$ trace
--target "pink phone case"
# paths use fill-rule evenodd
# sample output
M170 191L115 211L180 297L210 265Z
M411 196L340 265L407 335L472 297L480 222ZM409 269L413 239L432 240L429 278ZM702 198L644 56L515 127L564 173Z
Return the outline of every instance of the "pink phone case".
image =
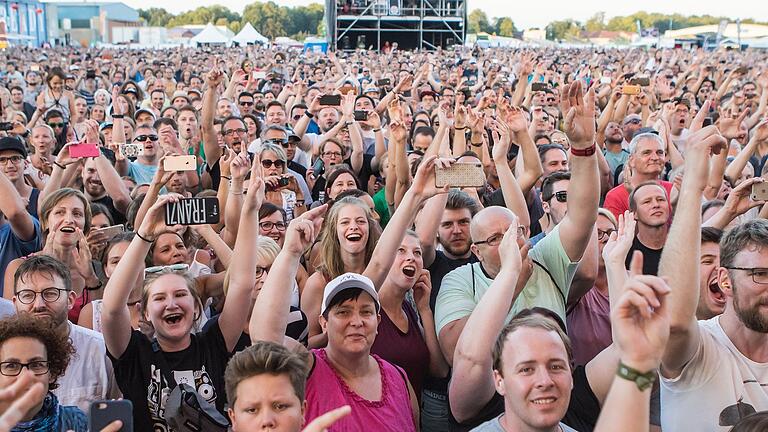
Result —
M69 147L69 152L71 157L76 158L98 157L100 154L97 144L76 144Z

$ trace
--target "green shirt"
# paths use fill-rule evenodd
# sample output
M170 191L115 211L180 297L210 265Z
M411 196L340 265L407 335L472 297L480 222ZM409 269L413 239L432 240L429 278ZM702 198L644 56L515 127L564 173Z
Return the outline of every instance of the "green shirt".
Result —
M532 273L525 286L513 305L507 317L506 322L523 309L537 306L549 309L557 313L565 323L566 301L571 283L579 262L571 262L564 249L560 238L558 225L529 251L528 256L535 261ZM437 334L449 323L469 316L472 312L493 281L484 271L480 262L462 266L450 272L443 278L436 301L435 312L435 321Z
M389 208L386 200L385 189L383 188L373 196L374 208L376 212L380 217L380 224L383 229L387 224L390 218Z

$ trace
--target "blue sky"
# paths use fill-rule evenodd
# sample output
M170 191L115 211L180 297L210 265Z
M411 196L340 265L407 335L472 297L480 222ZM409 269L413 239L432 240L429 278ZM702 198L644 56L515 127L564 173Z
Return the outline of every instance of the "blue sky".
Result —
M550 0L545 2L535 1L501 0L469 0L469 10L477 8L484 10L490 17L511 16L517 27L523 29L531 27L543 26L553 20L571 18L583 21L599 11L606 12L607 16L626 15L642 10L650 12L693 14L707 14L735 18L751 18L762 21L768 21L768 0L731 0L727 1L717 0L644 0L640 2L606 1L596 1ZM168 10L175 13L205 5L220 4L239 12L254 0L171 0L159 3ZM146 8L159 5L156 0L121 0L133 7ZM292 6L309 4L313 0L275 0L278 4Z

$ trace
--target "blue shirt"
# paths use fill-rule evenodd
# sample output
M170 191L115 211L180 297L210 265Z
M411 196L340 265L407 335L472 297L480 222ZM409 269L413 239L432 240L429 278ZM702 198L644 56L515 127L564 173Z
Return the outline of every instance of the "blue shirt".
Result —
M0 274L4 274L9 263L14 259L26 256L42 249L40 227L39 221L35 218L32 218L35 229L35 233L32 239L25 241L17 237L11 228L10 223L6 221L0 228ZM0 279L0 291L4 291L4 280Z
M140 163L136 161L130 161L129 166L128 175L136 181L137 185L146 184L150 184L157 170L157 165L145 165Z

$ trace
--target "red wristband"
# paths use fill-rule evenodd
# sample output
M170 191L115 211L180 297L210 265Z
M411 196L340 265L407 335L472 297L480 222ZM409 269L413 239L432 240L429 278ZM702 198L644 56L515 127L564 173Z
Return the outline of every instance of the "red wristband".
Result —
M596 151L596 146L594 142L591 146L583 149L579 149L575 148L572 146L570 149L571 153L573 156L577 156L586 157L594 155Z

